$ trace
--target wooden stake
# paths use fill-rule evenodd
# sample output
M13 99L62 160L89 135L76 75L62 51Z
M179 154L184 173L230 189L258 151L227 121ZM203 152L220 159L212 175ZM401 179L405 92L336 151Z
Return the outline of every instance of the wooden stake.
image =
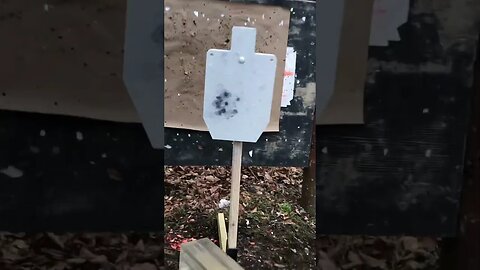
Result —
M224 214L222 213L218 213L217 219L218 227L218 231L220 247L224 253L227 249L227 241L228 237L227 236L227 232Z
M229 217L228 242L229 255L236 260L237 237L238 227L239 204L240 194L241 171L242 159L242 142L237 142L233 141L232 161L231 184L230 206Z

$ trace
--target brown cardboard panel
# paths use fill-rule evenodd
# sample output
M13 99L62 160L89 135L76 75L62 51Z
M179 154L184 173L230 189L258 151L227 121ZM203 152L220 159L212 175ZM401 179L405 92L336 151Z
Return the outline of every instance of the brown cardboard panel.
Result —
M270 122L266 131L278 131L279 125L280 106L284 74L290 12L286 9L278 7L259 5L251 5L212 0L165 0L165 123L165 127L182 128L197 130L208 130L202 118L203 110L203 93L206 51L211 48L224 49L230 49L231 30L233 26L248 26L257 28L257 52L276 54L278 61L273 103Z
M0 109L69 115L124 122L139 122L138 117L122 81L123 45L124 41L126 1L101 0L97 1L56 1L40 2L33 0L0 1Z
M345 2L342 31L340 39L340 48L338 57L337 70L334 91L332 96L327 106L324 111L317 113L316 123L320 125L327 124L364 124L364 88L367 72L368 52L371 22L373 4L373 0L358 1L356 0L345 0Z

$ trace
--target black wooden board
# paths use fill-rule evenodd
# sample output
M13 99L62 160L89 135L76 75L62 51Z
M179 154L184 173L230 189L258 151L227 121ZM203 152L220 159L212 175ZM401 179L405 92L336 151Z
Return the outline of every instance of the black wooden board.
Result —
M412 1L409 21L399 28L402 41L390 42L390 47L371 47L369 54L369 77L366 86L365 109L365 125L351 126L317 126L316 132L317 148L317 234L405 234L450 236L455 235L462 184L465 146L470 114L470 103L474 61L478 35L478 3L459 0L453 8L453 0L448 0L439 6L422 4L418 1Z
M246 165L269 166L294 166L303 167L308 165L308 160L313 126L314 106L313 102L307 104L301 96L296 95L289 106L281 109L280 122L280 131L275 133L265 133L256 144L244 144L243 163ZM231 142L219 141L212 140L208 132L201 132L188 130L165 128L165 163L169 165L231 165L231 154L232 146ZM270 1L261 0L257 1L243 1L250 3L280 5L293 10L291 13L290 30L288 42L288 46L293 46L297 53L297 90L300 86L304 88L309 84L315 82L315 43L316 39L315 30L315 2L309 1ZM301 18L305 16L305 23ZM314 100L314 90L313 88L312 94Z
M163 176L163 151L153 150L143 129L141 124L124 124L71 117L4 111L0 111L0 230L11 231L106 231L145 230L163 232L163 197L164 193Z

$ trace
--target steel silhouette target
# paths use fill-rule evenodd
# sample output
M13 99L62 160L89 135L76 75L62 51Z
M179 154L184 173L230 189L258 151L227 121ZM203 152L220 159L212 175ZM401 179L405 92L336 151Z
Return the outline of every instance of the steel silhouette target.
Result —
M204 104L203 118L213 139L243 142L256 142L267 126L270 120L277 60L275 55L269 54L255 53L256 39L256 29L247 27L233 27L232 34L232 44L230 50L211 49L207 51L205 81Z

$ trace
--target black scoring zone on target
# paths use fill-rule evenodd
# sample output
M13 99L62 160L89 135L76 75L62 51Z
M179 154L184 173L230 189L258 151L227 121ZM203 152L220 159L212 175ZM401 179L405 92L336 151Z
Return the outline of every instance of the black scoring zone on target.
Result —
M222 90L220 95L216 96L216 98L213 104L215 108L215 113L216 115L225 117L227 119L231 118L236 115L238 111L236 108L236 102L240 101L240 97L234 97L231 93L226 90Z

